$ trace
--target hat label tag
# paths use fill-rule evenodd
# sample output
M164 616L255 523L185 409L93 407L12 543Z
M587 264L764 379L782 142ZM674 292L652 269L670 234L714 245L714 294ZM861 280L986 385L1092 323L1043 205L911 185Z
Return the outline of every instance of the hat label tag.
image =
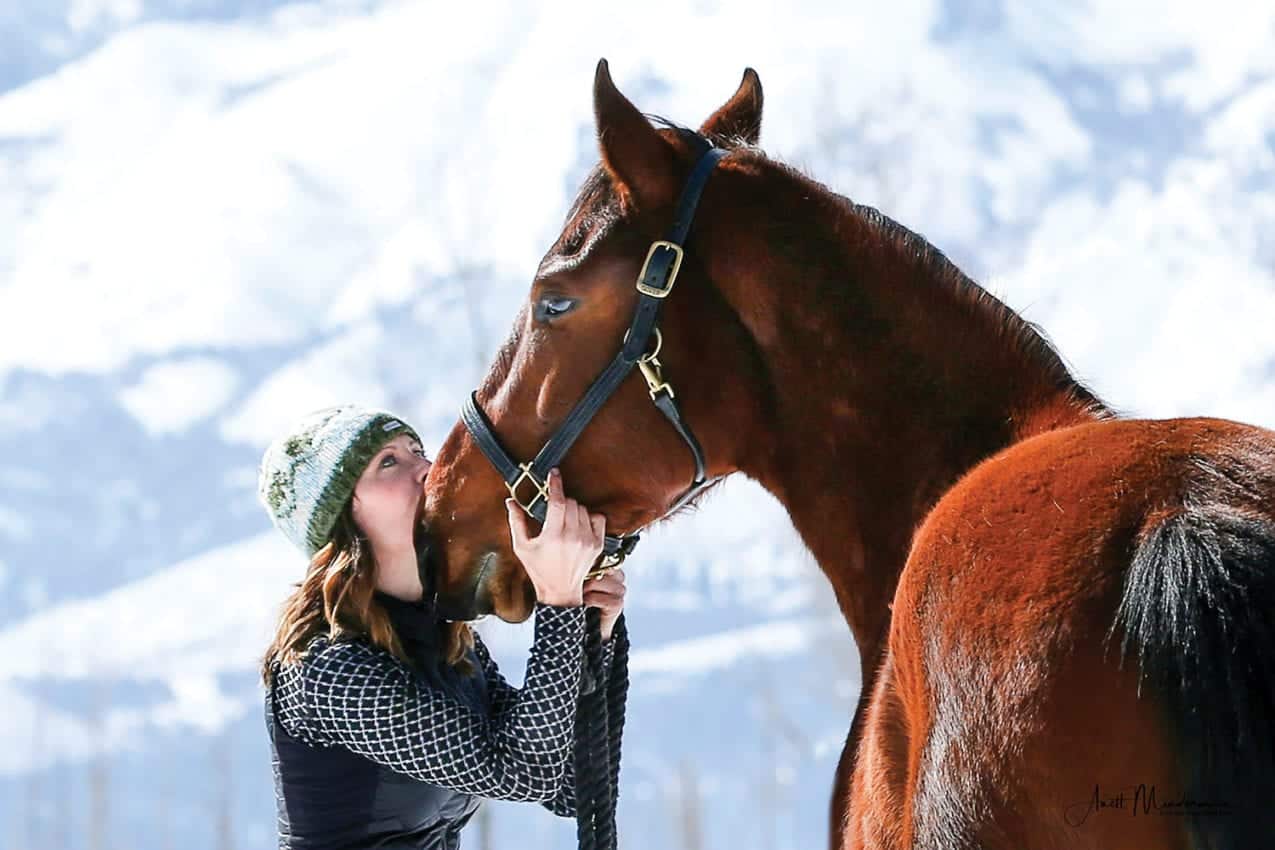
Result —
M402 427L402 423L398 421L391 421L384 424L382 430L386 432L393 430L397 428Z

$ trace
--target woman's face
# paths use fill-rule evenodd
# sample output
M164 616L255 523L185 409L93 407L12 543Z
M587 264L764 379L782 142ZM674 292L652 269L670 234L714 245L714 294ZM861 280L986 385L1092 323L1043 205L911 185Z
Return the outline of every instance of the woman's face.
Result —
M409 434L402 434L390 441L374 456L360 476L354 489L352 509L354 519L371 544L379 566L386 569L411 570L411 576L404 575L396 578L405 581L416 581L414 538L414 523L423 493L423 484L431 466L419 442Z

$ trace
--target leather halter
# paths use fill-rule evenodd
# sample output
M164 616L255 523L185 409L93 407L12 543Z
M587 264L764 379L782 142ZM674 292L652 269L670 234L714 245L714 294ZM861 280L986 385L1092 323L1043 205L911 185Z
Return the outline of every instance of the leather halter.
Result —
M543 523L548 505L547 473L554 468L635 365L639 367L648 385L649 396L690 448L696 465L692 483L663 516L668 516L718 478L706 479L705 461L702 448L678 409L672 387L663 379L658 354L663 339L656 324L663 301L672 290L683 259L683 249L701 193L713 169L727 151L709 145L696 162L679 197L673 222L664 240L653 241L635 285L639 295L635 313L618 354L596 378L556 432L530 463L516 463L498 442L491 424L479 407L474 390L462 405L461 418L476 443L503 478L512 497L526 513ZM641 536L637 530L623 536L606 535L600 566L591 569L589 577L600 575L619 565L632 551ZM518 491L525 481L535 489L525 502ZM652 334L655 338L655 350L645 354Z

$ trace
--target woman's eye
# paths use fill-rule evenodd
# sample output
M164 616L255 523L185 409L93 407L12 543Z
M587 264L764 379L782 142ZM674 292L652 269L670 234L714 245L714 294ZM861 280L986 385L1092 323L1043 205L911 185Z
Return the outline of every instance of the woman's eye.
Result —
M385 457L382 462L381 466L384 467L391 463L396 462L394 455L390 454Z
M413 451L423 459L427 459L426 453L423 448L418 448Z
M563 297L545 297L539 303L539 312L543 318L554 318L563 315L573 309L576 303L574 299Z

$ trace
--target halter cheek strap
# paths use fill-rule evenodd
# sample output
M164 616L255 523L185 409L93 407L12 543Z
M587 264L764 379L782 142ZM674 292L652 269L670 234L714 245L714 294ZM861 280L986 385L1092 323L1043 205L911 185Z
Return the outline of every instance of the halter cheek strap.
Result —
M670 515L716 479L708 480L703 450L675 402L673 387L663 379L658 354L663 340L656 323L663 303L672 290L683 260L685 244L701 194L713 169L727 151L708 145L693 167L677 203L674 219L665 239L652 242L635 285L639 295L634 315L619 352L597 377L560 426L530 463L516 463L496 438L494 428L480 408L475 390L467 397L461 408L461 418L478 447L501 475L513 499L531 516L543 523L548 501L547 476L634 367L638 366L648 385L649 396L689 447L696 467L691 484L663 516ZM598 575L620 564L631 552L641 536L635 531L624 536L606 535L601 562L589 575ZM653 335L656 342L654 352L646 353Z

